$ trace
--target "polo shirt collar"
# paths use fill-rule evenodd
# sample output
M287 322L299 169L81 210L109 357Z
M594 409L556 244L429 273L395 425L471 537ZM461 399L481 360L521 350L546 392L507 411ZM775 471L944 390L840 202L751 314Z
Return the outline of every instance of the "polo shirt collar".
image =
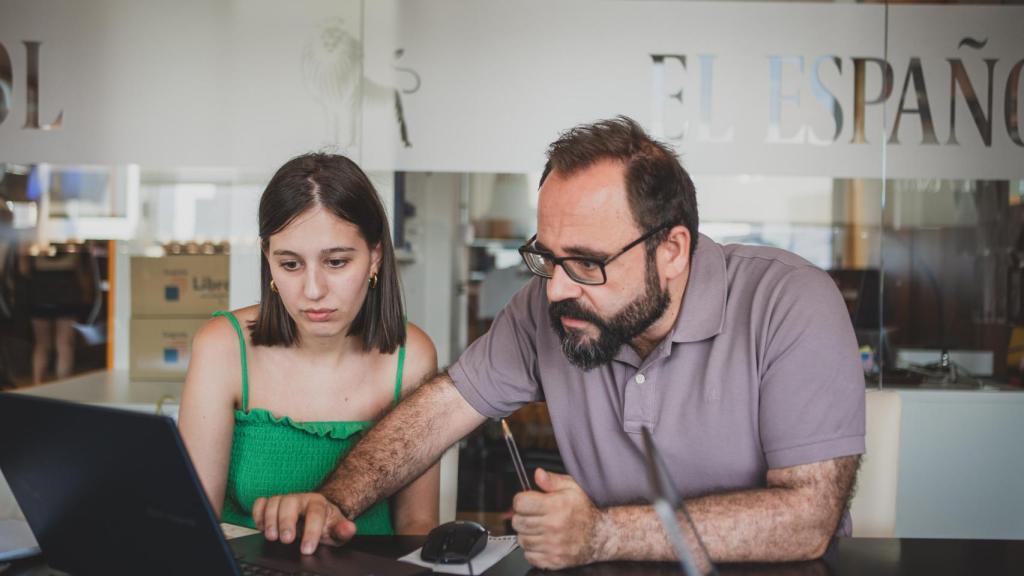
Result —
M721 332L724 324L727 295L727 278L725 254L721 246L705 235L699 234L698 246L690 262L690 272L685 290L683 303L671 335L671 342L698 342L715 336Z

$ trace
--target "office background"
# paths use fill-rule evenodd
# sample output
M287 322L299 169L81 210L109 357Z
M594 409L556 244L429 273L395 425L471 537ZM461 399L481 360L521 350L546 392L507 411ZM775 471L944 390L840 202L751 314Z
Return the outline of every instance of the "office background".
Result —
M1003 3L384 1L257 1L0 0L0 192L3 203L0 292L0 374L6 387L33 386L30 357L42 336L33 330L26 303L38 295L18 260L24 254L36 278L59 273L78 290L54 296L75 305L71 373L62 375L56 345L42 378L53 394L101 397L147 409L178 390L191 333L214 304L240 308L258 299L256 205L266 179L286 158L315 148L348 154L369 170L392 216L409 316L432 336L443 366L479 335L525 276L514 249L534 232L537 184L545 146L565 127L624 113L676 147L697 185L702 231L718 241L767 244L795 251L832 274L848 303L869 388L893 389L903 399L899 424L887 440L899 453L894 535L908 537L1024 538L1024 395L1020 394L1024 347L1024 144L1021 129L1024 8ZM486 426L461 444L455 502L460 513L496 513L508 505L515 482L493 430ZM559 465L543 406L530 406L514 419L533 463ZM147 307L166 296L166 282L146 291L140 270L175 271L181 287L205 285L213 294L167 312Z

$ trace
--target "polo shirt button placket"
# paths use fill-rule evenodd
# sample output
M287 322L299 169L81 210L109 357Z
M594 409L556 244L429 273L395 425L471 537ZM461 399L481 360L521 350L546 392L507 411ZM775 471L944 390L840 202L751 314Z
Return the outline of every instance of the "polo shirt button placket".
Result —
M627 433L639 434L642 426L651 425L650 392L650 384L645 385L648 377L642 372L637 372L626 381L624 413L625 419L625 429Z
M634 399L639 412L635 415L640 419L633 424L653 427L653 390L650 384L645 384L647 381L647 376L642 372L638 372L633 378L635 385L635 394Z

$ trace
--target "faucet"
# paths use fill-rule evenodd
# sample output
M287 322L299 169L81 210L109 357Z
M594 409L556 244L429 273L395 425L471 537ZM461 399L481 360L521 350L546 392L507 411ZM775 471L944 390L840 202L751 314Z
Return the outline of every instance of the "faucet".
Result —
M976 378L967 370L952 360L948 348L941 351L938 361L923 365L910 364L906 367L907 371L924 376L927 383L937 383L943 386L951 386L962 385L969 388L982 388L983 384L980 379Z

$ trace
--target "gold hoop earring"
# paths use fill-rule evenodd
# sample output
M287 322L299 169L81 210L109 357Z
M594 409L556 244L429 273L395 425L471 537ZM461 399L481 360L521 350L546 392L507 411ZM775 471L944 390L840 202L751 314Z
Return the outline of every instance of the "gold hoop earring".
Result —
M378 281L378 277L377 273L374 273L369 279L369 288L371 289L375 289L377 285Z
M270 290L275 293L278 293L278 289L273 279L272 279L269 284Z

